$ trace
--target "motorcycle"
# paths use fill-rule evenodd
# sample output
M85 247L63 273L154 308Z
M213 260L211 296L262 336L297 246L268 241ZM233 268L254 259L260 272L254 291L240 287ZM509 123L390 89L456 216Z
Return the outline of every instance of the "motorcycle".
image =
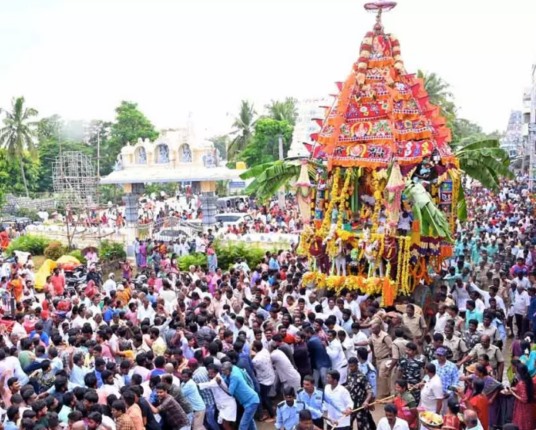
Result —
M66 288L67 291L76 291L77 287L81 285L86 283L87 272L86 268L82 265L77 267L71 272L65 272L65 276Z

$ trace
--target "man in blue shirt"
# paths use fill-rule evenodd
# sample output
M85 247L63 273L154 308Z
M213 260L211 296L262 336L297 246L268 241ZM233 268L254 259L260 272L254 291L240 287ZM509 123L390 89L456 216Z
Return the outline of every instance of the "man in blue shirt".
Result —
M4 430L18 430L17 421L19 420L20 416L19 408L16 406L10 406L7 410L7 420L4 424Z
M277 409L277 416L275 424L275 428L278 430L292 430L298 423L298 415L300 411L305 409L305 405L302 401L297 401L293 387L286 387L283 392L285 400L279 403Z
M314 425L319 428L324 428L323 423L323 415L322 406L324 394L322 390L315 387L314 382L314 378L307 374L303 379L303 389L298 390L297 395L297 399L305 404L307 411L308 409L311 413Z
M451 387L457 387L459 380L459 374L457 366L453 363L447 360L446 355L447 355L447 351L444 347L440 347L435 350L436 359L431 362L436 368L436 373L440 378L442 383L443 389L444 394L447 396L451 394Z
M274 271L279 271L280 268L279 264L277 260L277 255L275 254L271 254L269 261L269 270Z
M46 347L48 347L50 342L49 336L43 331L43 323L39 322L35 324L34 329L30 334L29 336L32 340L37 334L39 336L40 340L44 343Z
M229 362L225 362L222 366L222 373L224 376L228 389L229 394L233 396L244 408L244 412L240 422L238 430L256 430L256 426L254 417L260 402L259 396L253 388L253 383L249 381L249 377L245 371L233 365ZM218 376L216 380L221 385L221 380Z
M316 387L321 379L323 386L325 386L327 372L331 365L331 361L326 351L326 347L315 333L313 327L307 327L305 332L308 339L307 346L313 371L313 375Z
M202 398L196 383L193 381L192 376L193 373L191 369L183 369L181 373L181 378L182 382L181 386L182 392L191 405L193 410L192 429L198 429L203 427L203 423L206 410L206 406Z

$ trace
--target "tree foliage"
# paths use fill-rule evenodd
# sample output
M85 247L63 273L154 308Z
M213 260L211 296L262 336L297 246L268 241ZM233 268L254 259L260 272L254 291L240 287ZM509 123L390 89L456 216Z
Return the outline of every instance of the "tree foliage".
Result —
M261 118L256 122L253 136L244 150L240 155L240 159L246 162L247 166L254 166L259 164L268 163L279 159L279 137L281 136L283 143L283 157L285 157L289 150L292 137L293 127L286 121L280 121L270 118Z
M213 143L213 144L215 148L219 153L221 159L226 160L227 158L227 149L230 145L231 141L228 135L217 135L219 136L214 136L208 140Z
M274 119L278 121L286 121L294 128L298 114L297 107L298 100L292 97L288 97L283 101L276 101L272 100L265 108L269 112L269 117Z
M4 126L0 130L0 146L8 151L9 157L14 157L19 162L20 172L22 179L26 196L29 196L29 188L26 176L24 159L26 155L35 156L35 146L34 139L36 135L36 122L33 120L38 114L37 110L25 106L25 101L23 96L12 100L11 110L1 110L5 115L3 122Z
M230 135L234 137L227 148L227 153L229 161L236 161L239 155L248 145L252 137L254 128L256 123L256 113L253 104L252 104L246 100L242 100L239 113L233 123L233 130Z
M137 102L123 101L116 109L116 117L115 121L111 126L111 131L110 138L101 143L101 174L107 174L112 171L121 148L129 142L135 144L139 138L146 139L153 141L157 138L159 134L151 122L138 108Z

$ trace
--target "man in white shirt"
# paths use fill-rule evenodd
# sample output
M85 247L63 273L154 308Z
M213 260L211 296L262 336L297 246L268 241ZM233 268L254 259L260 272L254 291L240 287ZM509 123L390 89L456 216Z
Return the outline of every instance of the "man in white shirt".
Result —
M530 297L524 287L518 283L518 279L516 279L516 289L512 295L512 308L517 328L517 334L519 338L524 334L525 330L524 325L530 303Z
M142 322L143 320L148 319L151 325L153 324L155 315L155 311L146 297L143 297L142 302L142 304L138 309L137 315L138 321Z
M327 334L328 336L328 344L326 348L327 353L331 360L332 368L336 370L340 373L340 384L346 384L348 363L341 343L338 339L335 330L329 330Z
M112 291L116 291L117 285L114 279L115 276L114 273L110 273L108 279L104 282L103 287L104 293L108 296L110 296Z
M254 340L252 346L252 360L254 369L256 373L257 379L260 385L260 390L259 394L262 405L266 408L269 418L273 419L275 415L271 399L269 396L270 391L275 382L275 374L270 353L263 345L262 341Z
M434 333L443 333L446 325L447 321L450 320L450 317L446 311L446 305L442 303L439 307L438 311L436 314L436 321L434 329Z
M323 411L327 413L327 417L333 426L332 430L343 428L350 428L353 402L349 392L346 388L339 384L340 376L339 372L335 370L331 370L327 372L326 380L327 384L324 391Z
M421 398L420 405L423 410L430 411L439 414L441 414L444 396L443 388L441 379L436 373L436 366L430 362L425 368L426 374L424 386L421 391Z
M494 298L497 304L497 308L503 310L504 314L507 315L506 307L502 298L497 295L498 290L496 286L492 286L489 288L489 292L482 289L478 287L475 283L470 283L470 289L478 292L482 298L486 307L489 308L489 299Z
M378 423L377 430L409 430L408 422L402 419L397 417L398 409L394 404L386 404L384 408L385 417L381 418Z

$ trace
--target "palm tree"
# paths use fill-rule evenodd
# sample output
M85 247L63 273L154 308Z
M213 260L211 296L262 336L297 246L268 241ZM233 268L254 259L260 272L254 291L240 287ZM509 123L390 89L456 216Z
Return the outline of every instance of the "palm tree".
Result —
M430 102L435 105L440 106L444 100L452 99L453 95L450 89L450 84L445 81L439 76L435 72L430 73L426 73L422 70L418 70L417 75L418 78L423 79L425 89L428 94Z
M235 160L239 153L244 150L253 135L253 131L256 121L255 117L256 115L253 104L250 104L247 100L242 100L239 115L235 119L233 125L234 130L229 134L236 135L227 148L227 155L229 160Z
M25 152L29 152L31 155L35 155L35 149L34 140L36 133L36 122L30 120L34 117L38 115L38 111L24 106L24 97L18 97L12 101L12 106L11 111L1 109L0 111L6 114L3 120L4 127L0 129L0 146L6 149L8 153L19 160L22 178L25 189L26 195L29 198L29 192L23 162Z
M269 113L269 116L278 121L286 121L294 127L298 114L297 107L296 108L297 100L288 96L284 101L283 101L276 101L272 100L271 103L265 106Z

